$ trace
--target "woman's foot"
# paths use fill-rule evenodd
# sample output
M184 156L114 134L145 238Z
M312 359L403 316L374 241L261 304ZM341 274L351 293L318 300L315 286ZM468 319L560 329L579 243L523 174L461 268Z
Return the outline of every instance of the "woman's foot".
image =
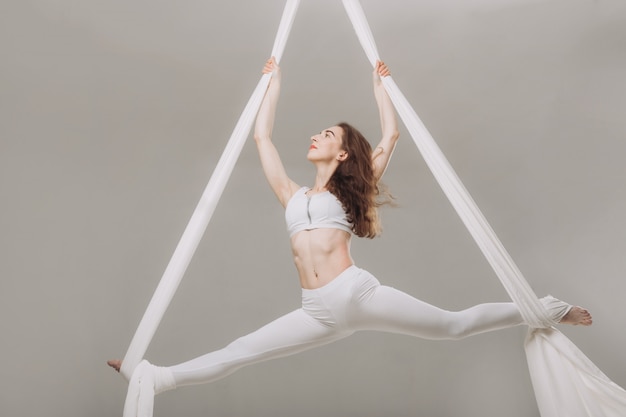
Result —
M592 316L587 310L582 308L578 306L573 306L569 311L560 321L561 324L565 324L578 325L588 326L592 324Z
M118 359L114 360L111 360L107 361L107 363L110 367L114 368L117 372L119 372L122 364L122 361Z

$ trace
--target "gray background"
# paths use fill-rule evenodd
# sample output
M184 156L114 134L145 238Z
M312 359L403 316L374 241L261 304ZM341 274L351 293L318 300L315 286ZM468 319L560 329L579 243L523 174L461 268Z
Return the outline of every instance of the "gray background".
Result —
M126 384L104 364L106 359L123 356L142 314L269 54L284 1L157 1L11 0L3 2L0 17L0 190L2 198L0 284L1 416L120 416ZM394 79L414 106L537 293L548 293L591 308L596 322L592 328L562 329L616 383L626 387L624 316L625 209L626 5L622 0L499 1L495 0L362 0L381 54L394 71ZM311 352L247 368L215 384L180 389L157 397L155 416L503 416L538 416L522 348L525 329L521 327L454 342L432 342L394 335L365 333ZM264 181L252 141L245 148L205 236L146 356L153 362L170 365L210 351L298 306L299 292L280 207ZM385 282L444 308L457 309L476 303L508 298L432 178L405 130L385 179L400 207L383 209L384 235L375 241L356 240L353 245L355 260ZM369 66L338 0L303 0L283 60L283 89L274 138L293 179L309 185L313 172L305 157L309 135L342 119L353 122L375 141L379 134Z

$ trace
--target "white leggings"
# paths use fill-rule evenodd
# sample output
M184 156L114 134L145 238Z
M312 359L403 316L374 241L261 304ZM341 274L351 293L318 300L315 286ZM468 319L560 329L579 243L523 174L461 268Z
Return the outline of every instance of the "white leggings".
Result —
M514 303L495 303L481 304L459 312L449 312L423 302L391 287L381 286L377 279L366 271L352 265L327 285L313 290L302 289L302 308L285 315L257 330L236 340L224 348L168 368L172 373L177 386L206 383L220 379L247 365L293 354L342 339L360 330L375 330L410 335L428 339L458 339L480 333L523 324L523 319Z

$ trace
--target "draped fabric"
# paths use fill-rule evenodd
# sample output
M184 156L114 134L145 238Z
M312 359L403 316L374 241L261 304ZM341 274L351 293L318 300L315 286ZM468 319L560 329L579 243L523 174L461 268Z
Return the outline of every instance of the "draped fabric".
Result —
M530 329L525 343L528 365L540 412L542 417L626 417L626 391L612 382L567 338L552 326L550 318L518 268L484 217L437 145L391 77L384 77L382 81L398 113L434 176L508 293L519 309ZM367 57L373 66L379 58L374 40L363 11L358 0L343 0L344 5Z
M626 391L612 382L564 335L552 327L555 323L550 318L529 285L419 118L391 77L384 77L382 81L398 113L434 176L524 318L530 329L525 344L530 373L542 417L626 417ZM130 382L124 416L151 416L154 386L143 388L132 373L142 359L202 237L242 149L271 78L270 73L262 76L247 104L165 271L133 338L124 359L121 372ZM379 57L373 37L362 9L358 0L342 0L361 44L370 62L374 66ZM281 58L300 0L287 0L272 52L278 62Z
M247 138L271 78L271 74L263 74L237 123L212 175L163 275L129 346L120 371L125 378L130 380L133 371L143 357L169 304L175 293L205 231ZM287 0L271 54L279 62L282 56L300 0Z
M548 327L554 324L549 318L536 296L478 208L430 134L391 77L384 77L382 81L399 115L437 181L499 278L513 301L515 302L529 326L536 328ZM372 66L379 58L374 40L358 0L342 0L363 48Z
M271 79L271 74L263 74L237 123L212 175L163 275L132 339L122 363L120 372L129 382L123 417L151 417L153 413L153 406L155 390L154 384L155 380L154 375L139 375L145 370L150 370L146 361L141 361L178 287L204 233L244 145ZM299 4L299 0L287 0L271 54L279 62L282 56Z
M542 417L621 417L626 416L626 391L612 381L601 371L567 338L563 334L552 328L530 330L528 334L525 346L531 379L539 409Z
M530 329L524 347L541 417L626 417L626 392L607 377L564 335L553 327L550 319L531 288L461 182L426 128L391 77L385 77L382 81L397 111L427 164L445 194L474 239L509 295L518 307ZM343 4L370 63L374 65L379 58L375 43L364 13L358 0L343 0Z

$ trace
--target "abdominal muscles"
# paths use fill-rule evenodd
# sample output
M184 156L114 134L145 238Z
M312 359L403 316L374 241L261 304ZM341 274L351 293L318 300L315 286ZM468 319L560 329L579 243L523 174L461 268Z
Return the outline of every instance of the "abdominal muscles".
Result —
M295 264L298 271L302 288L313 289L321 287L330 282L353 263L350 253L350 247L351 235L345 231L339 229L325 228L306 230L296 233L291 239L291 245Z

